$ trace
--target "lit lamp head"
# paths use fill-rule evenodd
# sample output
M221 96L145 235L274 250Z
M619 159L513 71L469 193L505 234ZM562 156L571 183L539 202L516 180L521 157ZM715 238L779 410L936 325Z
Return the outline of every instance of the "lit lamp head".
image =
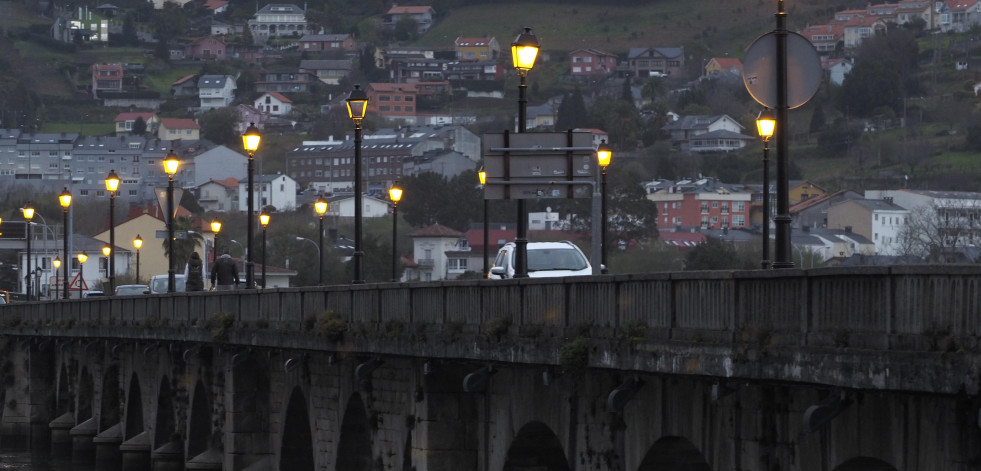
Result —
M356 124L361 122L361 121L365 116L368 103L368 96L364 90L360 89L360 85L355 85L346 102L349 116Z
M536 36L532 32L531 27L525 27L523 32L518 35L511 46L513 63L514 67L522 75L526 75L528 71L533 68L539 49L539 42Z
M217 218L213 219L213 220L210 225L212 232L216 234L219 233L222 226L222 224Z
M259 216L259 221L263 228L264 229L267 227L270 221L270 216L267 212L263 211Z
M243 145L250 158L253 157L259 147L261 140L261 135L258 129L255 125L255 123L251 123L242 136Z
M112 197L118 189L120 181L119 177L114 170L111 170L107 177L105 181L107 191L109 192Z
M52 262L53 267L57 270L58 269L60 268L61 264L62 263L60 258L55 258Z
M607 144L605 138L596 149L598 164L604 172L609 165L611 161L612 157L612 151L609 145Z
M88 257L87 254L85 252L80 252L77 257L80 263L85 263L85 260L86 262Z
M322 195L320 195L317 200L314 204L314 208L319 217L323 219L323 217L327 211L328 207L328 202L324 199Z
M486 171L482 166L478 172L478 177L480 185L485 185L487 180L487 173Z
M770 109L764 109L759 114L756 122L759 135L765 143L769 141L774 134L776 121L775 117Z
M28 203L24 206L23 210L23 214L25 219L29 221L32 220L33 217L35 213L35 209L33 207L30 203Z
M389 194L391 201L397 205L402 197L403 191L399 185L397 180L389 190Z
M177 172L180 165L180 161L177 155L171 150L164 159L163 164L165 172L172 178Z
M59 200L60 204L66 211L70 206L72 200L72 196L69 190L65 187L62 192L59 196Z
M111 253L112 250L110 246L107 245L103 247L102 250L104 256L109 257Z
M138 250L142 247L143 243L143 240L139 234L138 234L134 240L133 243L134 247Z

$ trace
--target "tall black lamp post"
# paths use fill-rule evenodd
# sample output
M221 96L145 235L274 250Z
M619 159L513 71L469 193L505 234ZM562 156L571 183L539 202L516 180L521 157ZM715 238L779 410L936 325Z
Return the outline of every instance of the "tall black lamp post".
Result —
M760 112L756 121L758 133L763 142L763 187L762 198L763 208L762 231L762 253L761 268L766 269L770 268L771 261L769 256L770 236L769 238L770 214L770 200L769 196L770 190L769 165L769 141L774 133L776 122L772 112L768 109L765 109Z
M319 285L324 285L324 261L323 256L324 234L324 217L328 208L328 202L324 199L323 195L320 195L314 205L314 208L319 218L318 245L319 270L318 281Z
M485 194L483 200L483 272L483 278L487 278L489 274L489 258L488 260L489 246L488 207L488 201ZM479 182L482 188L486 185L487 173L485 169L482 166L478 172Z
M794 263L791 252L791 223L792 219L789 213L788 147L789 141L786 133L788 118L788 71L786 14L783 0L778 0L775 35L776 39L776 56L775 60L776 70L776 121L774 133L777 137L777 173L776 177L777 213L774 218L776 235L775 240L775 255L772 268L794 268Z
M63 209L63 254L65 258L64 262L62 286L63 290L62 299L69 299L69 272L71 264L71 258L69 254L69 239L68 228L69 210L72 199L72 195L66 186L59 196L59 202Z
M27 274L25 281L26 285L26 299L31 301L32 297L31 280L32 276L31 271L31 224L35 211L31 203L26 203L23 209L23 215L26 221L26 269L25 273Z
M537 38L532 32L530 27L525 27L523 32L516 37L511 47L513 64L520 76L519 95L518 133L526 133L527 105L526 91L527 87L526 78L528 73L534 66L539 48L539 42ZM525 199L519 198L517 202L518 217L517 226L515 264L515 278L523 278L528 276L527 271L527 209Z
M360 89L360 85L356 85L346 102L349 116L353 121L355 126L354 148L355 180L354 192L355 204L354 216L355 220L355 245L353 257L354 261L354 284L364 283L363 268L362 223L362 193L361 189L362 179L361 171L362 121L366 113L368 102L368 97L365 91Z
M607 254L608 250L607 237L607 220L608 216L607 209L607 170L612 158L612 150L603 139L597 149L597 160L602 172L601 183L601 273L608 274L608 267Z
M114 205L115 196L119 187L120 179L113 169L108 175L105 181L106 188L109 194L110 204L109 220L110 228L110 238L109 245L114 252L115 246L115 240ZM106 292L107 295L113 294L115 284L114 277L116 272L115 265L115 254L111 254L107 264L109 288Z
M174 242L175 237L174 230L174 218L175 214L174 201L174 175L177 173L180 163L178 156L171 150L167 155L163 163L165 171L168 175L167 204L168 255L168 293L175 292L175 275Z
M267 273L266 268L267 264L266 255L266 233L267 227L270 221L270 215L264 209L259 216L259 221L262 228L262 268L261 272L262 276L261 288L266 288L266 279Z
M136 283L140 283L140 250L143 244L142 236L138 234L134 240L133 244L136 250Z
M398 259L397 226L398 215L397 210L398 204L402 196L403 191L396 180L389 190L390 201L391 200L393 204L392 254L392 274L391 281L394 282L398 281L397 274Z
M242 136L244 148L248 155L248 160L247 175L248 180L247 187L247 248L246 255L247 259L246 266L246 289L251 289L255 288L254 277L253 235L255 222L254 205L254 184L255 162L254 156L261 142L261 135L254 123L250 123L250 125Z

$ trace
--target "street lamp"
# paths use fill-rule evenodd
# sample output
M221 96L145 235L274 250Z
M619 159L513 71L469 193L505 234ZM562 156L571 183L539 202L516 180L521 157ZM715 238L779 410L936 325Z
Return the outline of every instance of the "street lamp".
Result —
M63 274L63 299L69 299L69 271L71 263L71 258L69 254L68 229L69 208L72 200L72 196L69 190L65 187L59 197L59 202L63 209L63 254L65 258L65 264Z
M300 236L296 236L296 241L305 241L309 242L314 245L318 252L318 258L322 259L322 253L321 246L318 246L314 241ZM321 273L319 282L322 286L323 283L322 272L322 265L321 268Z
M321 193L314 205L315 210L319 217L319 243L318 248L319 270L318 281L320 285L323 285L324 267L323 251L324 239L324 217L328 207L328 203Z
M786 14L783 0L779 0L776 18L776 27L774 31L776 40L775 53L775 61L776 120L774 132L777 136L776 149L777 153L776 186L777 200L775 221L775 246L773 268L793 268L794 264L791 253L791 225L792 219L789 213L788 146L789 142L788 135L786 131L788 123L788 61L787 46L788 32L786 28Z
M106 245L102 247L102 252L103 254L106 258L106 263L107 271L109 266L109 261L111 258L112 254L112 250L111 246L107 245ZM105 290L102 291L107 295L110 293Z
M769 159L768 161L769 148L768 144L775 131L776 121L772 113L769 109L765 109L760 112L756 121L758 133L763 142L763 191L762 195L763 209L762 240L763 240L762 251L761 269L770 269L769 248L769 225L770 221L769 186L770 182L769 175Z
M26 281L26 296L27 300L31 300L31 230L30 232L31 225L31 221L34 215L35 211L33 207L30 203L26 203L23 209L23 214L26 221L26 269L25 273L27 274Z
M247 198L247 245L248 249L246 253L246 289L254 289L254 281L253 240L253 234L255 221L254 206L254 180L255 166L254 157L256 152L259 147L262 137L254 123L250 123L242 137L243 141L243 145L248 155L248 167L247 172L248 178L247 189L248 193Z
M397 276L397 262L398 258L397 253L397 218L398 220L397 210L398 204L402 196L403 192L402 188L398 186L398 181L395 181L389 191L390 198L393 203L393 220L392 243L392 274L391 281L394 282L398 281Z
M485 193L483 200L483 277L486 278L489 274L489 258L488 260L489 246L488 207L488 200ZM478 170L478 176L479 182L482 188L486 185L487 173L483 166Z
M136 264L136 282L139 283L140 281L140 250L143 244L143 240L139 233L133 241L133 244L136 249L136 257L137 255Z
M115 245L114 202L115 196L119 186L120 178L112 169L105 180L106 189L109 193L110 205L109 219L110 229L110 237L109 244L113 249ZM115 285L114 281L115 269L114 255L108 262L107 269L109 272L108 276L109 288L106 292L107 295L112 294Z
M60 269L61 265L61 259L57 257L51 262L55 270L56 279L55 282L55 296L53 296L53 299L57 299L61 296L58 296L59 282L58 277L59 279L59 274L58 270Z
M526 78L529 71L533 68L539 49L539 42L537 38L532 32L530 27L525 27L523 32L517 36L511 46L513 63L520 76L519 93L518 133L526 133L527 109L527 102L526 93L527 87ZM519 198L517 202L518 221L517 226L515 264L515 278L523 278L528 276L527 271L527 210L525 198Z
M362 224L362 203L361 186L362 180L361 169L362 121L365 115L368 103L368 97L365 91L360 89L360 85L356 85L346 101L349 117L353 120L355 127L354 150L355 170L355 209L354 213L355 223L355 248L353 256L354 262L354 277L353 284L364 283L363 271Z
M84 264L88 257L84 251L78 254L77 257L79 261L80 266L79 273L79 280L80 278L79 287L79 299L83 298L83 293L85 285L84 278Z
M212 232L214 233L214 243L215 247L214 252L216 260L219 253L218 237L222 224L216 217L210 224Z
M264 209L259 216L259 221L262 227L262 288L266 288L266 280L267 272L266 268L267 264L266 255L266 230L270 220L270 216Z
M174 240L174 218L175 214L174 201L174 182L173 177L177 173L180 163L178 156L171 150L167 155L163 163L165 171L168 175L167 202L167 219L168 241L168 293L175 292Z
M603 139L597 149L597 160L602 172L601 183L601 273L608 274L607 249L607 174L607 170L612 158L612 150Z

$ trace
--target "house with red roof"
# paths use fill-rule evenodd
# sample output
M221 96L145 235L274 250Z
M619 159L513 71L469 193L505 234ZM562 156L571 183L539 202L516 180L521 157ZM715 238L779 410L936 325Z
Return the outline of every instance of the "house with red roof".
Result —
M588 48L574 50L569 54L570 62L570 75L574 78L583 78L605 76L614 72L617 65L617 55L596 49Z
M411 232L409 236L413 241L413 249L410 263L406 265L402 281L432 281L450 279L455 279L467 271L475 269L479 271L480 267L469 268L469 260L472 251L465 234L437 223Z
M224 40L215 36L207 36L195 40L189 43L185 48L185 59L192 60L217 61L224 61L227 56L227 47Z
M212 11L216 15L223 12L227 11L228 3L230 3L226 0L207 0L203 3L205 8Z
M461 36L456 38L454 45L457 60L470 62L481 61L490 61L497 60L500 56L500 45L495 37L465 37Z
M171 95L176 98L183 97L198 97L198 90L196 78L198 74L191 74L183 77L172 83L171 88Z
M200 125L192 119L186 118L161 118L157 133L158 138L164 140L200 140Z
M253 104L256 109L267 114L277 116L282 116L289 115L292 111L292 106L293 102L285 96L277 92L266 92L255 100Z
M704 70L705 75L708 76L721 73L729 73L741 77L743 73L743 64L739 59L727 57L713 57L706 64Z
M392 120L400 121L409 124L417 124L417 97L436 94L449 89L449 82L421 82L417 83L370 83L366 89L369 100L367 113L377 115Z
M147 135L153 135L156 131L159 124L159 118L155 112L124 112L118 114L114 120L116 135L127 135L131 134L134 125L138 119L142 118L146 126L145 130Z
M235 210L239 207L238 196L239 179L229 177L224 179L211 179L197 187L198 201L203 210L207 212L226 212Z
M823 25L810 25L799 33L811 43L819 54L825 54L832 53L844 45L844 26L836 24L827 24Z
M423 33L427 31L431 28L436 13L432 6L402 6L395 4L383 15L382 21L384 26L388 29L394 29L399 22L405 19L410 19L416 23L418 32Z

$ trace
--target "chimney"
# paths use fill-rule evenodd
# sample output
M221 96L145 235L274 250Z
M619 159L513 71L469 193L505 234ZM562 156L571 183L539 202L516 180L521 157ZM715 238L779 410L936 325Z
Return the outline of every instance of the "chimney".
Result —
M851 233L852 231L852 226L845 226L844 229L846 233Z

